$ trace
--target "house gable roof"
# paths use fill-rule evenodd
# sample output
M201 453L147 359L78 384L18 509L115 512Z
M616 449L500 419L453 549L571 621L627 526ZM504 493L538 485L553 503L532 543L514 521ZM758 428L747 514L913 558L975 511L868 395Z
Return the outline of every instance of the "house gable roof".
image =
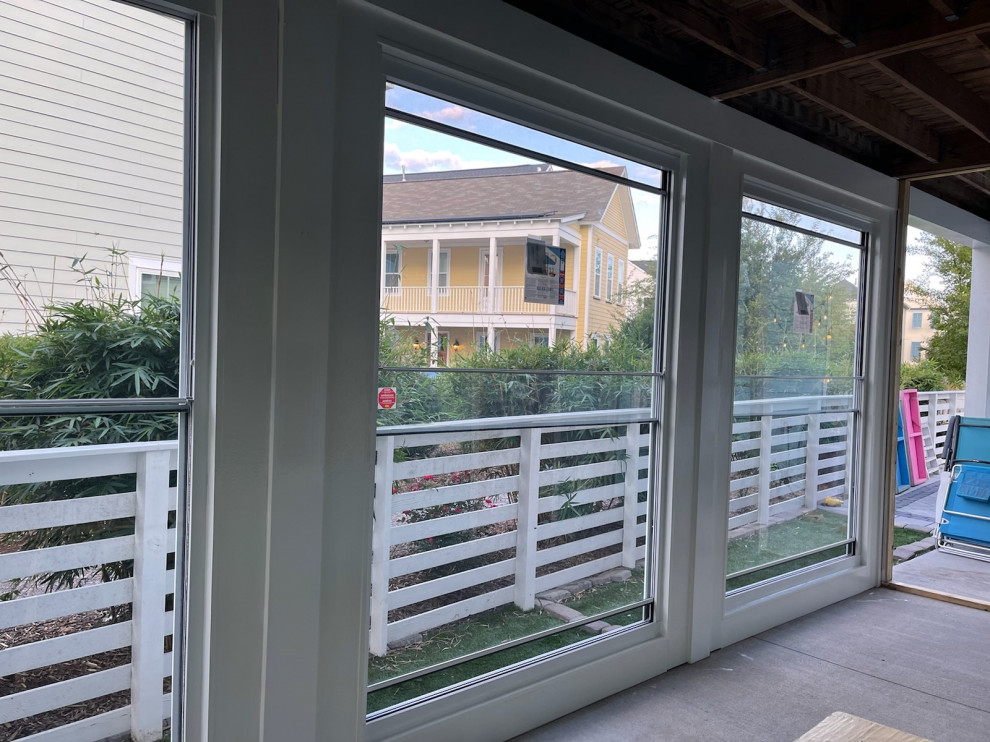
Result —
M520 218L559 218L578 215L583 221L600 221L618 186L613 182L573 171L555 169L543 164L499 168L383 176L383 224L390 224ZM614 175L624 175L624 167L602 169Z

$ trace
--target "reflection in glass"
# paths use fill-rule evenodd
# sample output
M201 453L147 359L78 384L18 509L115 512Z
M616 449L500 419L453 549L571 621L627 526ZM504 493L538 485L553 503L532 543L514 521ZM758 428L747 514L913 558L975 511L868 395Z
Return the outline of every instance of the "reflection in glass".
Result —
M846 554L851 531L850 517L859 387L859 357L863 248L834 241L838 239L865 246L865 236L860 232L751 199L746 199L741 228L730 495L727 589L731 591Z

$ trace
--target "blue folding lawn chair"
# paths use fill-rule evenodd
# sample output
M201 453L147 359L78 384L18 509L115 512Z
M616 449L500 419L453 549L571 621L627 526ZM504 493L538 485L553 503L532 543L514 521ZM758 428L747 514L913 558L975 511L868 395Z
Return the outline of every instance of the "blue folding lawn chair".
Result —
M943 451L947 471L951 473L936 533L938 549L990 562L990 419L954 416L947 431Z

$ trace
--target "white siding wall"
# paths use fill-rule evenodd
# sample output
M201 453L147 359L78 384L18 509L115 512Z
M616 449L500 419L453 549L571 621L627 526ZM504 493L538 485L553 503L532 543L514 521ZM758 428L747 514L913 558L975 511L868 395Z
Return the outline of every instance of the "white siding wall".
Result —
M0 0L0 268L5 264L37 305L88 296L72 260L86 255L84 266L106 275L110 248L159 261L181 256L183 127L184 25L179 21L107 0ZM0 331L21 332L31 328L9 279L0 283ZM129 294L125 256L111 285L115 293Z

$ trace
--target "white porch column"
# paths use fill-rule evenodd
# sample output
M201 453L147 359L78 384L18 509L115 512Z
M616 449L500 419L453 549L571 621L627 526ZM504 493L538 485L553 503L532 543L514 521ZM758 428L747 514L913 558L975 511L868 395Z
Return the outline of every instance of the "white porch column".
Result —
M439 238L434 238L432 242L431 259L430 269L431 273L431 291L430 295L431 307L431 313L437 313L439 306L438 298L439 294L440 242Z
M379 287L380 295L380 303L384 305L384 299L386 284L386 270L387 248L388 242L382 237L381 244L381 254L380 277Z
M553 348L556 342L557 322L557 312L560 308L556 305L553 312L550 316L548 332L548 346ZM551 238L551 244L555 247L560 247L560 234L558 229L553 234ZM565 272L567 269L565 265Z
M970 306L970 326L967 357L965 410L967 416L986 417L990 416L990 334L984 330L986 318L990 313L990 249L975 247L972 252L972 274Z
M498 259L497 237L492 236L489 243L488 290L489 302L486 317L486 339L489 349L495 351L495 326L494 319L496 310L501 308L501 297L495 293L501 289L497 277L500 273L500 267Z
M590 309L592 297L592 285L594 278L594 266L593 262L595 250L594 237L594 226L588 226L586 243L588 248L585 269L588 278L584 280L584 302L583 325L579 315L577 324L580 334L574 338L582 348L587 347L587 339L590 334ZM581 315L580 308L577 313Z

